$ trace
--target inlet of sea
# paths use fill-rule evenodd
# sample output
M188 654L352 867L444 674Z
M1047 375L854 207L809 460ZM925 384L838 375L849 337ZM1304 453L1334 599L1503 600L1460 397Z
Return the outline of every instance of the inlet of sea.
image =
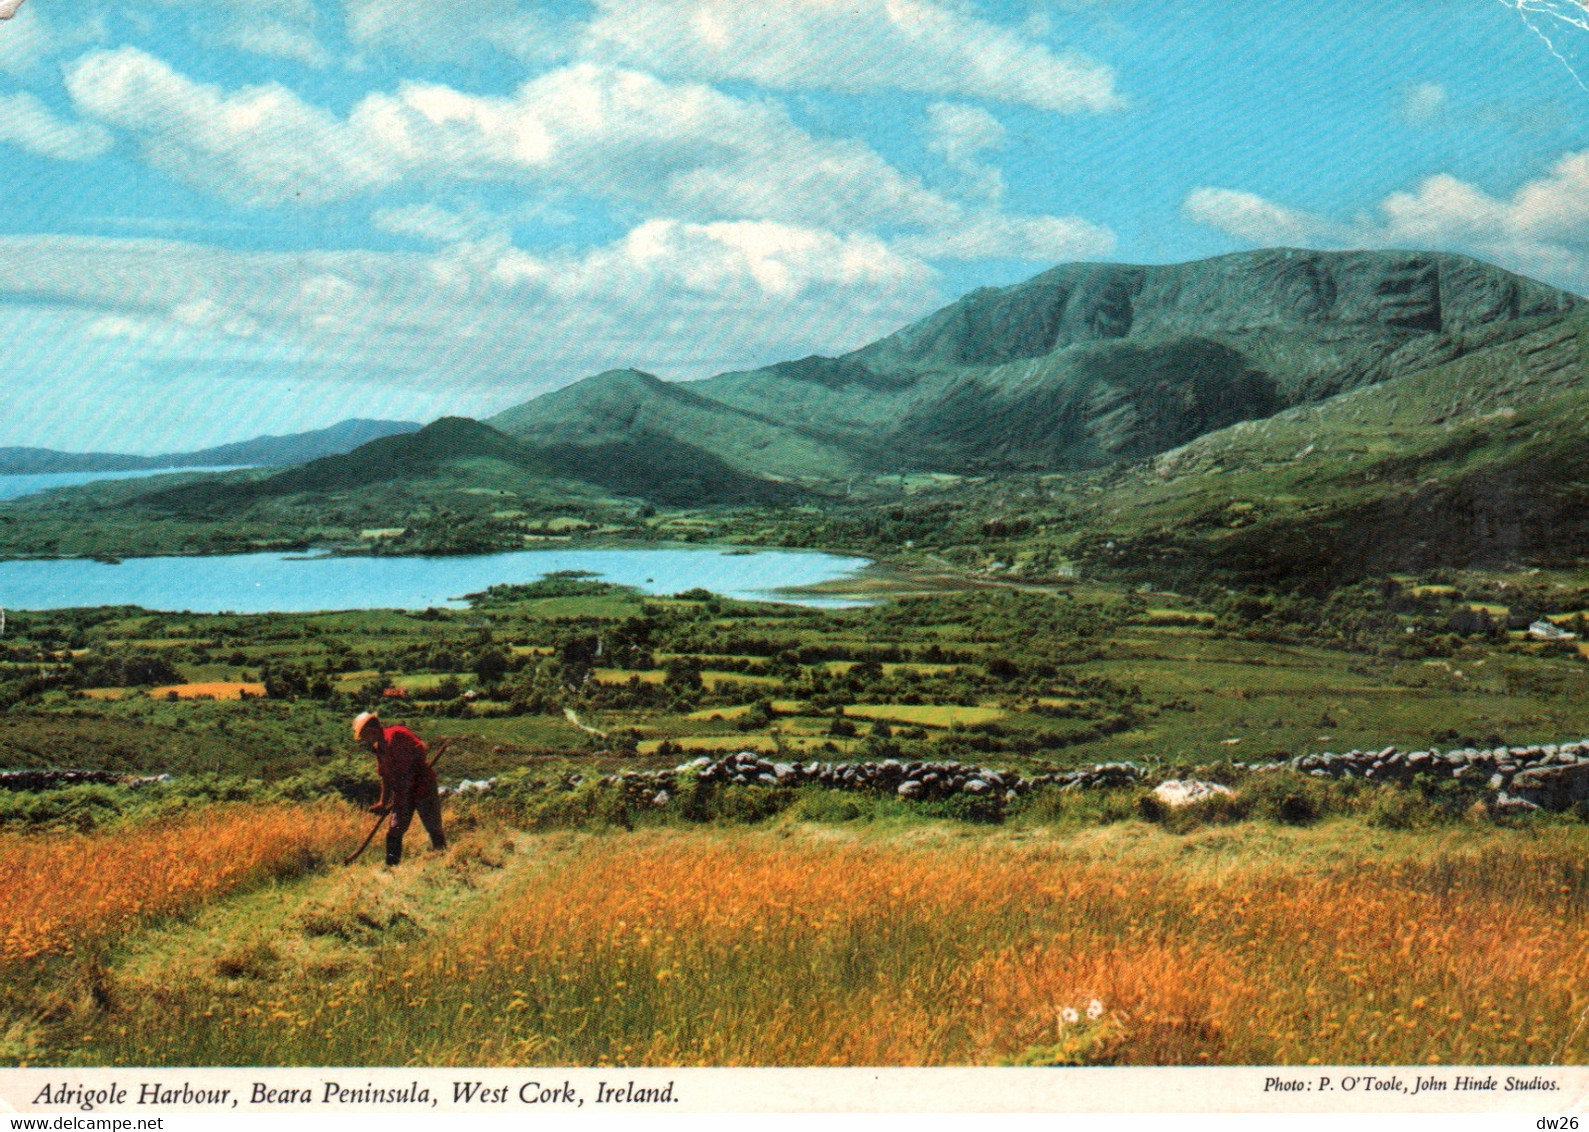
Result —
M128 558L114 563L80 558L0 561L0 608L23 610L126 605L152 610L210 613L308 612L362 609L462 608L465 596L495 585L530 583L554 573L571 572L660 596L700 588L731 598L837 608L868 604L853 597L809 590L856 577L871 564L869 559L802 550L747 550L725 547L647 547L643 548L540 549L471 556L429 557L262 553L235 555Z
M193 473L206 473L244 470L251 465L200 466L110 471L16 474L0 474L0 502L23 498L58 488L80 486L103 480L118 480Z

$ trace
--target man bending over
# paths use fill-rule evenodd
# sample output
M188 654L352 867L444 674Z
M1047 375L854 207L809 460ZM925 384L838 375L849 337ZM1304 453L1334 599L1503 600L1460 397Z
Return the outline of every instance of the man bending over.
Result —
M365 712L355 718L352 725L355 738L375 755L381 782L381 796L370 812L390 815L386 844L386 864L393 867L401 862L403 837L416 812L435 850L445 849L446 842L442 827L437 778L427 758L427 747L412 731L400 725L384 727L374 712Z

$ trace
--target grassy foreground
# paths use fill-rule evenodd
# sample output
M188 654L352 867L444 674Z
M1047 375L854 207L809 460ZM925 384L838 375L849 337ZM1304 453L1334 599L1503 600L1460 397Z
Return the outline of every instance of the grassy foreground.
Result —
M929 821L819 822L784 814L759 825L534 834L460 813L460 837L446 854L417 856L402 867L313 868L291 806L273 812L282 837L224 841L245 815L216 806L180 830L185 845L228 844L225 875L242 879L100 918L105 896L93 873L137 878L140 893L185 892L174 879L216 866L187 852L149 853L169 826L84 837L75 857L95 867L53 879L54 906L99 946L8 951L8 1062L43 1064L954 1064L1577 1063L1589 1059L1588 829L1571 823L1518 829L1471 823L1418 832L1376 829L1349 818L1297 829L1253 821L1177 834L1144 822L987 828ZM323 807L299 807L311 854L341 851L357 826L356 810L332 820ZM17 939L38 911L7 902L0 930ZM12 861L28 837L0 846Z

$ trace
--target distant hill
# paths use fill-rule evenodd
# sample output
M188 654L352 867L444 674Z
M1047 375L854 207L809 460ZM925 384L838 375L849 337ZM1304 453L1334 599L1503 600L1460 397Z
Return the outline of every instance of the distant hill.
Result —
M1584 300L1467 257L1426 252L1325 252L1273 249L1178 265L1069 264L1012 287L980 290L872 345L838 358L814 357L690 383L666 383L632 370L605 373L505 411L489 423L536 444L599 445L661 437L703 449L745 474L761 477L823 479L914 469L964 473L1076 470L1138 459L1182 445L1206 433L1452 361L1566 315Z
M632 441L580 447L531 445L471 418L444 417L414 432L374 440L346 453L317 459L263 478L219 477L142 494L135 502L189 516L222 514L261 501L294 496L356 492L364 488L404 489L418 495L449 485L454 490L493 490L544 497L605 498L613 495L647 499L670 505L784 502L800 494L795 489L740 474L706 453L643 433Z
M144 457L111 453L73 453L37 448L0 448L0 474L35 474L112 471L236 465L287 466L350 451L374 439L414 432L422 426L414 422L350 419L319 430L281 436L269 435L201 450Z
M842 476L854 463L848 446L811 435L790 424L785 414L738 408L702 394L703 383L671 383L635 369L604 372L487 419L492 426L533 445L557 449L626 447L634 450L663 443L698 452L751 477Z
M461 461L492 460L547 478L555 474L550 466L512 438L469 418L444 417L412 433L374 440L344 454L328 456L286 470L251 485L261 495L279 495L310 491L335 491L433 474L443 467Z

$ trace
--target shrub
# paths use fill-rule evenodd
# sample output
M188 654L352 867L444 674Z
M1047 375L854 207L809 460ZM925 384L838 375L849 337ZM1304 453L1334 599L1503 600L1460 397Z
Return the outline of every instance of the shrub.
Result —
M756 787L730 785L717 792L715 818L732 823L753 824L773 816L794 804L798 795L790 789L764 789Z
M1366 802L1364 813L1365 820L1370 826L1391 830L1408 830L1436 824L1442 817L1441 811L1420 795L1410 790L1385 785L1373 792Z
M819 822L843 822L855 820L862 816L863 810L856 800L837 791L824 790L805 794L801 799L797 811L798 816L801 820Z
M1002 798L995 796L980 796L956 794L941 803L943 815L952 819L977 824L1001 824L1006 816Z
M1242 784L1241 793L1250 800L1253 815L1263 819L1289 825L1310 825L1333 810L1331 785L1290 770L1277 770L1251 776Z
M0 824L38 827L57 826L88 832L119 816L133 805L133 796L126 788L96 784L87 784L37 792L0 791Z

